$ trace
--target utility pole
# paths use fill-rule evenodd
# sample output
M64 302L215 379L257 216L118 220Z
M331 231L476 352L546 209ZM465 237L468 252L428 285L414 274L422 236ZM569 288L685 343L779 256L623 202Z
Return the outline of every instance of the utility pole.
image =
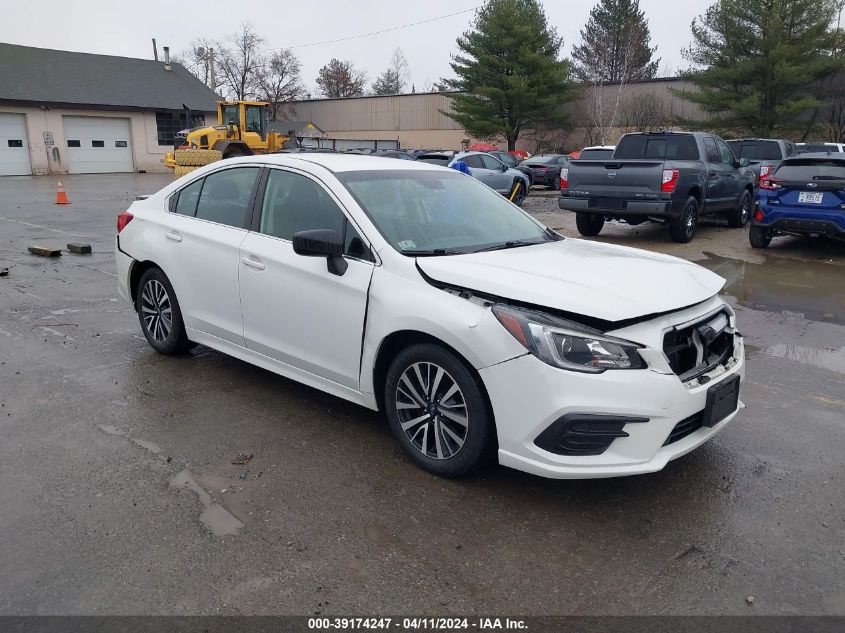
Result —
M207 53L208 57L209 77L209 86L212 91L216 93L216 84L214 66L214 48L209 48Z

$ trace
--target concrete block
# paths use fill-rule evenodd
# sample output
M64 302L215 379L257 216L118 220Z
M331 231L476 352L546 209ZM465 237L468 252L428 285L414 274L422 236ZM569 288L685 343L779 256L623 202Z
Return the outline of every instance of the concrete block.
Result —
M68 243L67 248L70 252L78 254L92 254L92 248L90 244Z
M61 249L53 249L48 247L40 246L34 245L36 246L29 246L28 251L32 254L44 257L52 258L61 256Z

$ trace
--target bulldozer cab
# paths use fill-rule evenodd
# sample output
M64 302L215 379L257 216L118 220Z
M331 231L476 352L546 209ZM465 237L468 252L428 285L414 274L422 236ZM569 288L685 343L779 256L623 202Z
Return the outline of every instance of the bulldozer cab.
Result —
M238 130L240 137L252 146L248 137L254 135L263 142L266 136L266 108L268 104L264 102L240 101L236 102L218 102L218 123L222 126L233 126Z

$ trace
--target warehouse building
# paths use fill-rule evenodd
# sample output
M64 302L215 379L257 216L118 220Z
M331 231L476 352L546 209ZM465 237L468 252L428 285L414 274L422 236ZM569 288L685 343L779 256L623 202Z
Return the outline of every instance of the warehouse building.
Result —
M479 140L472 137L446 114L452 109L448 91L432 93L416 93L386 96L367 96L333 99L313 99L293 102L289 105L297 118L312 121L332 139L363 138L396 141L403 148L461 149ZM614 140L627 131L669 127L678 116L692 118L701 114L696 106L679 95L681 91L693 89L692 85L675 77L632 82L622 87L622 95L609 136ZM585 86L579 99L561 106L569 114L571 125L565 130L558 129L530 130L524 133L517 145L517 149L525 149L533 153L552 149L569 150L596 143L596 122L603 119L606 126L620 89L619 84L608 84L600 87ZM597 103L602 111L596 113Z
M180 65L157 61L45 49L0 43L0 175L58 174L167 171L162 162L164 155L173 148L175 133L189 126L184 105L192 111L193 125L216 122L216 94Z

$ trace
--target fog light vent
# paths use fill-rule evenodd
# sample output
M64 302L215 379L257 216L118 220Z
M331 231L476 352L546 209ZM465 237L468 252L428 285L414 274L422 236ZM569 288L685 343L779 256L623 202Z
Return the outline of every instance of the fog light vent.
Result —
M649 422L648 418L625 416L609 416L594 414L575 414L564 415L551 424L533 442L540 448L559 455L586 456L603 454L615 439L630 436L624 429L626 424Z

